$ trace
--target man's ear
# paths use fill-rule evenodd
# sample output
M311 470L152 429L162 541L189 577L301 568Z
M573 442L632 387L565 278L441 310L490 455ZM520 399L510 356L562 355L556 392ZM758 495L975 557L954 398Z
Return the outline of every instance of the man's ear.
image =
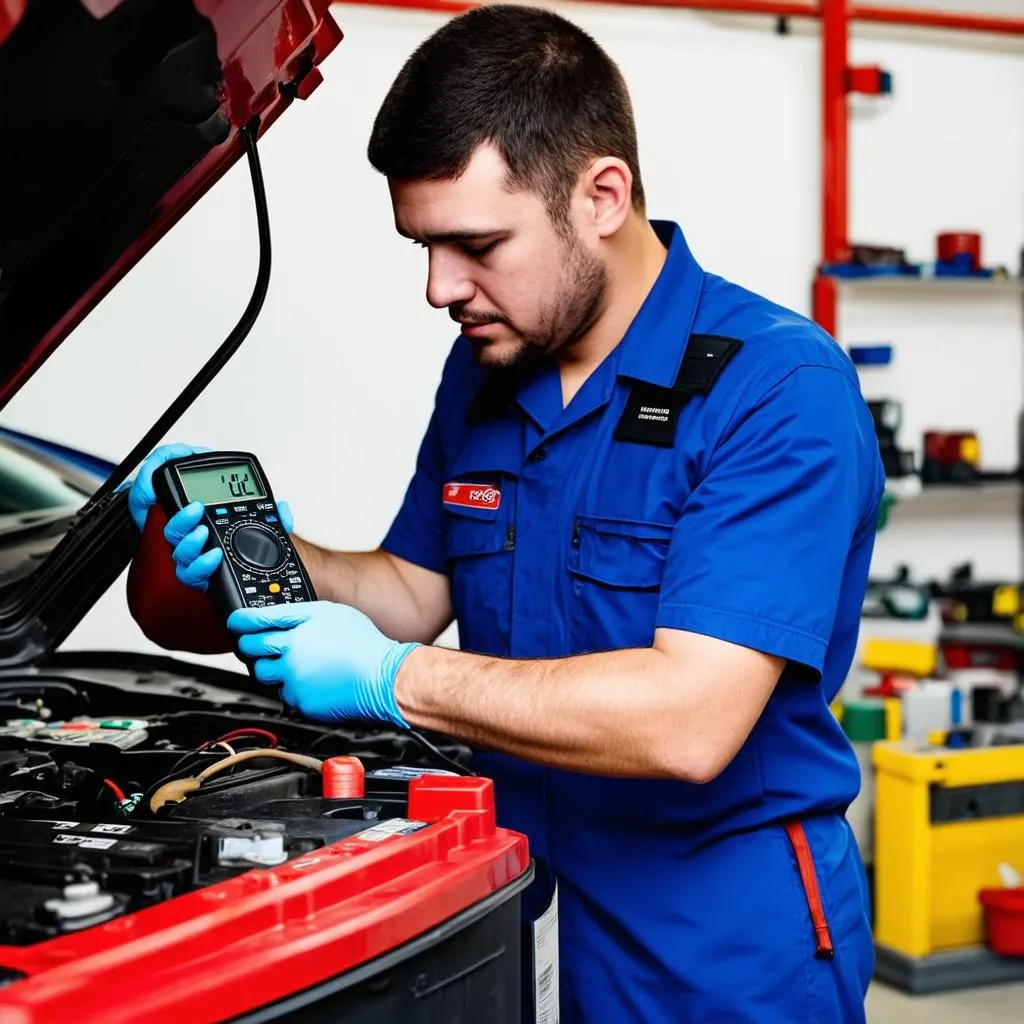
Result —
M598 237L605 238L612 236L621 228L632 206L632 173L625 162L615 157L603 157L594 161L583 173L580 183L587 214Z

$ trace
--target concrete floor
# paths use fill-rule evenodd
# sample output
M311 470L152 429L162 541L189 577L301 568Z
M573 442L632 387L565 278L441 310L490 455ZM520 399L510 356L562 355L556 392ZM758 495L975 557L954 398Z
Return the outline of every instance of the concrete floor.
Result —
M929 996L912 996L879 982L874 982L869 990L866 1006L868 1024L1002 1024L1006 1022L1024 1023L1024 983L1014 983L985 988L975 988Z

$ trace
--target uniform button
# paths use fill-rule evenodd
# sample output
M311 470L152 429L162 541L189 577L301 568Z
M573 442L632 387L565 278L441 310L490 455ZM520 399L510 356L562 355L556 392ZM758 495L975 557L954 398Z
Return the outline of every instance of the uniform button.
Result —
M544 447L534 450L529 456L527 461L531 463L543 461L547 456L547 451Z
M275 583L270 583L268 589L270 593L275 594L280 592L281 587L279 583L273 582Z

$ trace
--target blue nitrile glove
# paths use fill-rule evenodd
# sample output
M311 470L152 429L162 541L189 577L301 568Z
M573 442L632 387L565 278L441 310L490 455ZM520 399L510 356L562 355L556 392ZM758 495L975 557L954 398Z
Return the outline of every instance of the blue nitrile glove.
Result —
M347 719L381 720L402 728L410 728L395 703L394 681L406 656L421 644L396 642L385 637L367 616L351 606L323 601L315 602L236 610L227 619L228 628L239 635L238 650L243 656L256 659L253 671L256 679L264 683L282 683L281 699L309 718L326 722Z
M173 459L199 453L208 452L213 449L182 444L167 444L158 447L144 460L134 480L121 486L130 486L128 502L130 514L141 534L149 507L157 503L152 481L154 472L165 463Z
M180 582L194 590L203 591L207 589L210 578L222 561L224 551L218 546L204 552L203 548L209 536L209 528L201 522L204 512L204 504L196 500L178 511L167 523L164 530L164 536L173 549L172 556L176 565L176 575ZM294 519L289 504L280 500L277 504L278 515L282 526L288 534L294 529Z

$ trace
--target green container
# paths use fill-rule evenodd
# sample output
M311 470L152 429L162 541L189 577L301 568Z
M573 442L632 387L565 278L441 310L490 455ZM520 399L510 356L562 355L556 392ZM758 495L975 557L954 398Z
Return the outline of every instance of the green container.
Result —
M884 529L888 522L890 510L897 502L896 496L890 492L886 491L883 494L879 509L876 525L876 532L880 532Z
M843 703L842 728L852 743L863 742L867 743L886 739L886 719L884 702L880 699L867 698Z

